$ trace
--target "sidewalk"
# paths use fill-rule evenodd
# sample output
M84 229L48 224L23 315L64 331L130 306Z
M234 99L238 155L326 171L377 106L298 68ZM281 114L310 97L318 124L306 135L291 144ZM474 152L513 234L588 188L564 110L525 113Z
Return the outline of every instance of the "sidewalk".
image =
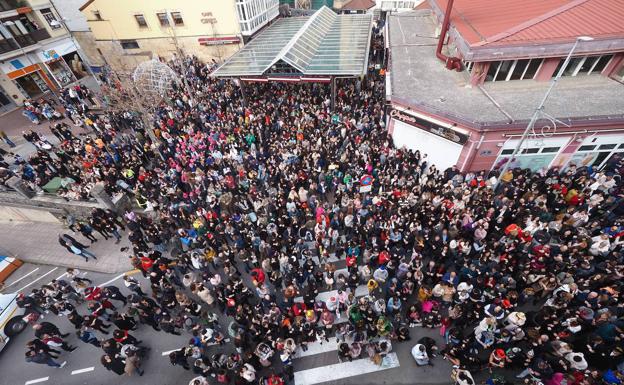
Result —
M83 258L69 252L58 243L58 235L65 232L85 245L90 245L90 241L86 240L80 233L74 233L70 230L63 228L62 224L51 216L35 222L2 215L0 219L0 253L16 257L26 262L66 267L76 267L82 270L87 270L105 273L120 273L132 269L127 252L121 252L119 248L131 246L124 233L120 243L116 245L114 239L105 240L98 232L93 234L99 240L90 246L89 250L97 256L97 260L90 259L87 263Z
M42 120L39 125L32 123L29 119L22 115L23 108L20 107L12 111L0 116L0 125L8 136L18 147L11 148L4 142L0 140L0 146L4 149L18 154L25 158L36 151L35 147L26 141L22 136L23 131L33 130L38 133L45 135L52 145L56 145L59 143L58 139L53 135L49 129L50 126L57 123L64 122L70 126L74 135L93 133L88 129L84 129L80 127L75 127L72 121L66 118L54 121ZM94 79L89 76L89 80L80 81L95 92L97 97L100 98L100 94L99 87Z

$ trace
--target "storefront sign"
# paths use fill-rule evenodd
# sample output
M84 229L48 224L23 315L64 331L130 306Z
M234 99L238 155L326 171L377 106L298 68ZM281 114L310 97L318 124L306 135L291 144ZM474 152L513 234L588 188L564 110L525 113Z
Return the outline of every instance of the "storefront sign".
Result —
M48 44L42 47L41 51L37 55L43 62L47 62L61 59L63 56L77 51L77 46L70 40L59 43L57 42Z
M446 127L438 125L429 121L405 113L396 109L392 109L390 113L390 117L430 133L439 136L448 140L462 145L466 143L469 137L467 135Z
M48 61L58 59L60 58L60 55L55 51L57 50L51 49L53 50L44 51L43 50L42 55L45 61Z
M236 36L228 36L224 37L218 37L202 38L198 38L198 41L200 45L212 46L217 45L236 44L240 43L240 39Z

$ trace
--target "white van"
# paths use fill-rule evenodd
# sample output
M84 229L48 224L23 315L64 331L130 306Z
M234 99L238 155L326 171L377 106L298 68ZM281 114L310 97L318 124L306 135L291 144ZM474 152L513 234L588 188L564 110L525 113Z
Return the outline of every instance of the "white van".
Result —
M18 334L26 328L27 322L23 319L25 310L17 306L17 301L18 293L13 294L0 294L0 350L2 350L8 342L10 338Z

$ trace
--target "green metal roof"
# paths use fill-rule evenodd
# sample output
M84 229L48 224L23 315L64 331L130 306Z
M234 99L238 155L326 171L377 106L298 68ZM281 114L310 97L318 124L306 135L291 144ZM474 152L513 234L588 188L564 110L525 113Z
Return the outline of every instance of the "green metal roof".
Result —
M213 72L213 76L220 77L257 76L262 75L281 59L303 75L363 75L367 68L370 37L372 26L372 16L364 14L352 14L338 15L327 7L323 7L311 16L280 19L260 34Z

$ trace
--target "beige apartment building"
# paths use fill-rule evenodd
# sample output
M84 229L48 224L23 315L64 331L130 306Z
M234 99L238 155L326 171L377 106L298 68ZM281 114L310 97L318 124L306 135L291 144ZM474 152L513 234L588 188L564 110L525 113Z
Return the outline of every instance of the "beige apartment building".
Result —
M12 110L30 98L35 98L50 92L54 92L88 75L88 71L79 52L79 46L70 35L50 0L0 0L0 114Z
M137 0L133 1L121 0L89 0L79 9L85 16L96 41L97 47L102 56L110 66L118 70L128 72L133 70L137 64L156 56L168 59L179 49L188 54L194 54L206 61L214 60L218 62L222 61L237 51L258 31L278 16L279 0Z

